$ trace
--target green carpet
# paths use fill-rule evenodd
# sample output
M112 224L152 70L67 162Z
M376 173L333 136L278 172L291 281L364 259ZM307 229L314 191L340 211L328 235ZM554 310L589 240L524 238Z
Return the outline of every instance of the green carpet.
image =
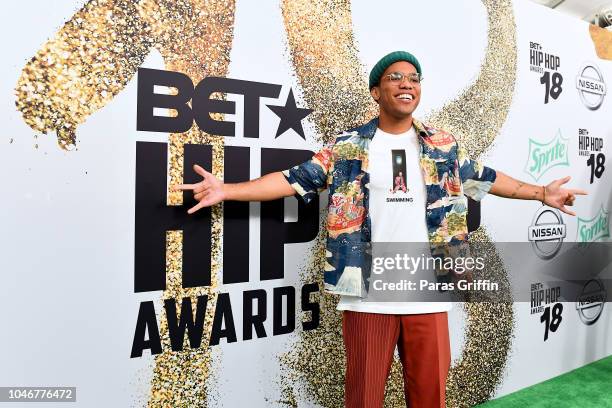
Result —
M568 407L587 408L612 408L612 356L610 356L562 375L488 402L478 406L484 408L564 408Z

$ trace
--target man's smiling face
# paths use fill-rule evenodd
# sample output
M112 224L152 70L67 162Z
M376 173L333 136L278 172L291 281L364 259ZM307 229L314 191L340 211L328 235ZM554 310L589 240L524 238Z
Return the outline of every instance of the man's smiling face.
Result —
M421 89L421 85L410 81L404 77L399 83L390 80L387 75L393 72L399 72L405 74L417 73L415 66L406 61L399 61L390 65L384 72L381 77L379 84L371 89L371 94L375 100L379 103L381 114L400 120L409 117L414 112L420 101Z

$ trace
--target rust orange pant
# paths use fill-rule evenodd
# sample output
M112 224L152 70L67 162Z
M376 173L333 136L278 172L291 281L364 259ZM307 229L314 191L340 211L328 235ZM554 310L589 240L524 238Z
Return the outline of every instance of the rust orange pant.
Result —
M390 371L396 345L403 368L404 390L407 406L411 408L424 408L445 407L445 386L450 363L450 351L447 312L438 313L405 315L396 315L343 311L343 335L346 353L345 403L347 408L376 408L383 407L385 384Z

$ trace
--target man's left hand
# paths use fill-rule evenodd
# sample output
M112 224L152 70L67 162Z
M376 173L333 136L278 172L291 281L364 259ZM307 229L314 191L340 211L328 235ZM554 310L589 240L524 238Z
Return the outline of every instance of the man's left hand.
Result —
M578 189L566 189L561 186L565 184L571 179L570 175L563 178L556 180L545 186L545 193L544 204L557 209L569 215L575 216L576 214L572 211L567 209L565 206L573 206L576 196L577 195L585 195L588 193L584 190Z

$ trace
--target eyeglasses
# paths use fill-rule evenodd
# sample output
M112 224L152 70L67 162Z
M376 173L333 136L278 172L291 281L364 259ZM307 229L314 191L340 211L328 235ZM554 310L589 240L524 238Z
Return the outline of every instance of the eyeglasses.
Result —
M401 72L393 72L386 75L387 78L394 84L398 84L402 83L405 78L412 84L420 84L423 79L422 75L419 73L413 73L405 74Z

